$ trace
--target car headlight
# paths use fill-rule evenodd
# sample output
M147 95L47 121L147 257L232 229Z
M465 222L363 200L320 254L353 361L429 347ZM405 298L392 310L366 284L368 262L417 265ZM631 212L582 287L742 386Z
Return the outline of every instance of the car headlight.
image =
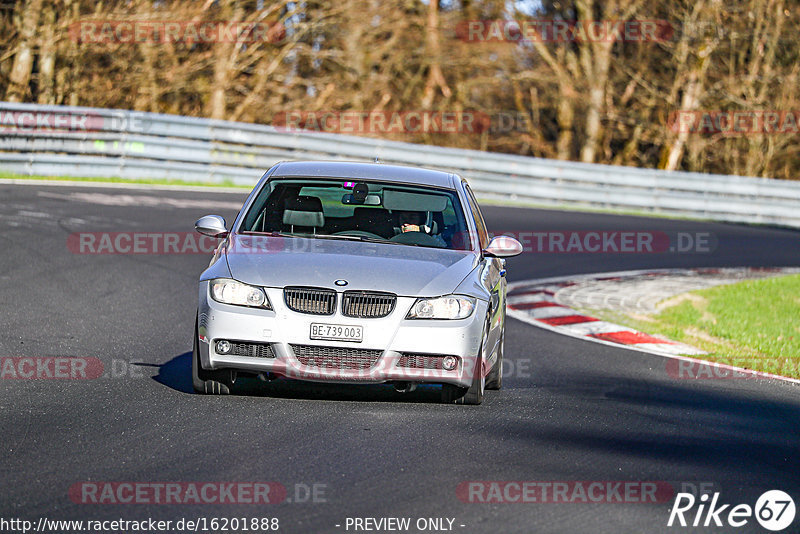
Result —
M411 308L406 318L409 319L463 319L469 317L473 312L475 307L476 299L471 297L450 295L437 298L421 298L417 300Z
M211 296L215 301L226 304L252 307L268 309L272 309L270 302L262 288L246 284L230 279L215 279L210 281L210 292Z

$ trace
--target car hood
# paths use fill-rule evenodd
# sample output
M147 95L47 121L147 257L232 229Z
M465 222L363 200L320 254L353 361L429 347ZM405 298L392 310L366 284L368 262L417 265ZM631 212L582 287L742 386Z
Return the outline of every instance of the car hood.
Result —
M451 293L477 265L477 256L472 252L345 240L290 238L233 234L224 249L232 278L247 283L266 287L309 286L346 290L363 290L386 291L403 296L437 296ZM333 282L340 279L348 282L346 286L338 287Z

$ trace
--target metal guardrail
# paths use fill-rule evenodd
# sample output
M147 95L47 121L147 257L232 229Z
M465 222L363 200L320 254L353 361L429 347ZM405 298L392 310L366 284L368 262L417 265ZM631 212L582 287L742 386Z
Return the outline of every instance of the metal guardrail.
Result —
M307 159L380 161L443 169L463 175L479 195L510 200L525 204L622 209L669 215L800 227L800 182L722 175L663 171L617 166L579 163L314 132L288 132L269 126L149 113L79 107L46 106L0 102L0 170L32 175L140 178L158 178L252 185L276 161Z

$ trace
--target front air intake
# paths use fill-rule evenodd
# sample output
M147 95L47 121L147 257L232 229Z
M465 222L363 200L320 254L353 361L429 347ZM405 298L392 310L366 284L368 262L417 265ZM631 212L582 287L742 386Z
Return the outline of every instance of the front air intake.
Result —
M394 309L396 301L396 295L389 293L352 291L348 291L343 294L342 309L343 315L356 318L380 318L388 316Z
M336 292L332 290L320 288L290 287L284 288L284 300L288 308L296 312L317 315L332 315L336 307Z
M354 348L301 345L291 345L292 350L297 358L303 365L323 369L346 370L366 370L374 366L382 353L382 350L359 349Z

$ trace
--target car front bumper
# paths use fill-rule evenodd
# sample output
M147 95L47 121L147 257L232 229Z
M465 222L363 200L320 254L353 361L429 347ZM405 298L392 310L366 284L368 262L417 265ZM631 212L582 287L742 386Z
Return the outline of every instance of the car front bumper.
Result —
M323 316L300 313L290 310L283 301L283 289L265 288L274 311L222 304L209 298L208 281L200 281L199 290L198 324L200 363L205 370L227 368L256 373L271 373L293 379L323 382L352 383L412 382L419 383L448 383L467 388L472 384L488 303L478 299L473 315L463 320L406 320L406 315L416 299L411 297L398 297L393 313L384 318L362 319L343 316L338 308L335 314ZM372 365L353 368L316 359L316 365L303 365L294 347L327 347L334 353L360 354L364 351L378 351L379 355ZM363 327L362 342L325 341L310 339L311 322ZM218 354L215 349L218 339L241 343L269 344L274 357L239 356ZM441 368L419 368L399 365L404 355L433 357L454 356L459 358L458 366L450 372Z

